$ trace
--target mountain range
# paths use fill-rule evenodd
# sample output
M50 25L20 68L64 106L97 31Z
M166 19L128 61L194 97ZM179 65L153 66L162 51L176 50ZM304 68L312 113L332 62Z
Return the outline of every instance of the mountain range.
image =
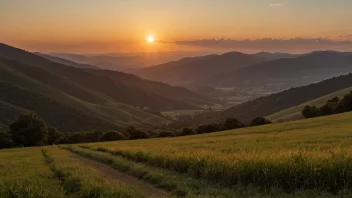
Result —
M350 53L330 51L318 51L305 54L296 55L280 53L269 53L263 52L251 55L235 52L228 53L221 55L213 55L198 57L186 58L169 63L155 66L140 70L137 74L145 78L152 80L160 81L172 84L178 84L189 87L202 87L206 86L217 87L235 87L241 89L254 89L263 88L269 91L285 90L291 87L301 86L327 79L328 78L341 75L352 72L352 57Z
M184 58L180 60L167 63L146 68L139 71L136 74L146 79L160 81L172 84L181 85L189 85L195 82L201 81L210 77L214 75L219 74L230 72L253 64L261 62L267 60L264 58L245 54L238 52L230 52L220 55L209 55L205 56L193 57Z
M161 124L169 122L157 110L198 109L200 105L211 105L217 101L208 97L196 94L184 88L171 86L163 83L145 80L133 75L115 71L85 68L79 68L54 62L29 52L0 43L0 79L2 92L0 99L0 108L7 109L1 114L9 114L6 124L16 116L19 111L28 110L35 111L49 123L63 131L71 131L88 130L96 128L123 128L131 124L150 125Z

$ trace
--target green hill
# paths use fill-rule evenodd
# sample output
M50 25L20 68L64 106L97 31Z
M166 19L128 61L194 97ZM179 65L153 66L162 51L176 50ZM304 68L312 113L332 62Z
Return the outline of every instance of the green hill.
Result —
M256 117L261 116L265 117L270 115L281 111L313 100L343 89L348 88L352 86L352 74L344 75L332 78L316 83L305 86L294 88L289 89L281 92L262 97L237 105L217 114L212 117L217 118L221 118L221 120L231 117L233 117L247 122Z
M343 89L332 93L313 100L284 110L267 116L268 119L274 122L283 122L304 119L303 114L302 116L301 112L305 106L314 106L314 105L319 107L323 105L329 100L335 97L343 98L344 96L352 91L352 87L348 87L350 88Z
M44 120L63 131L77 131L102 128L100 129L114 128L121 129L131 124L145 124L149 125L166 123L166 119L151 114L124 104L117 103L97 94L92 95L93 93L63 79L40 68L15 63L10 67L0 62L0 76L2 93L7 93L1 95L0 100L3 103L12 105L11 107L12 116L6 121L1 121L2 125L7 125L14 117L14 113L17 117L20 111L29 110L34 111L44 118ZM72 91L72 95L75 92L94 96L93 99L98 103L93 103L79 99L60 90L62 85L70 85L68 90L62 89L67 92ZM38 75L37 79L33 78ZM26 70L22 70L25 66ZM36 79L42 80L42 82Z

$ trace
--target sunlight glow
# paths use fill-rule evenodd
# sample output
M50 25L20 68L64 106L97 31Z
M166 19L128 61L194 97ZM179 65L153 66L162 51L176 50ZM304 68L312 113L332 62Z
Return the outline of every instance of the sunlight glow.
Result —
M147 42L152 43L156 40L155 39L154 36L150 35L147 37Z

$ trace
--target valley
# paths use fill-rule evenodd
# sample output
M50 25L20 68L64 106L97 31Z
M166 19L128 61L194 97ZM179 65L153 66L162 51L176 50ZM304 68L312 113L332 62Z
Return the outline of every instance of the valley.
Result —
M0 198L352 198L352 11L352 1L346 0L323 1L319 0L221 0L183 0L122 0L118 1L76 0L45 1L41 0L0 0Z

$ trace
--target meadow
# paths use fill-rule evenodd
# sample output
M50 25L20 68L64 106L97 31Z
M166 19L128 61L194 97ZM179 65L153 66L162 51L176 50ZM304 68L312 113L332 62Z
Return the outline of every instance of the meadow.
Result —
M172 138L141 140L88 144L80 145L85 149L101 152L109 153L113 155L122 157L131 161L145 164L182 174L198 180L202 180L228 188L238 185L258 188L265 192L270 192L273 188L286 193L292 193L303 190L313 190L339 196L347 195L351 196L352 161L351 144L352 113L347 113L331 116L286 123L269 125L200 135Z
M335 97L339 97L341 99L347 94L351 92L352 91L352 87L349 87L326 95L310 101L284 110L278 112L267 116L267 119L271 120L273 122L283 122L304 119L304 118L301 112L305 106L314 106L320 107L324 105L328 100L330 100Z
M50 146L40 148L6 149L0 151L0 173L4 180L0 181L2 197L70 197L74 196L83 197L146 197L144 192L128 183L117 180L112 180L105 177L97 170L80 161L75 157L80 156L109 166L122 173L130 175L155 187L166 191L170 197L352 197L352 113L345 113L329 116L284 123L238 129L213 133L172 138L161 138L72 145Z

